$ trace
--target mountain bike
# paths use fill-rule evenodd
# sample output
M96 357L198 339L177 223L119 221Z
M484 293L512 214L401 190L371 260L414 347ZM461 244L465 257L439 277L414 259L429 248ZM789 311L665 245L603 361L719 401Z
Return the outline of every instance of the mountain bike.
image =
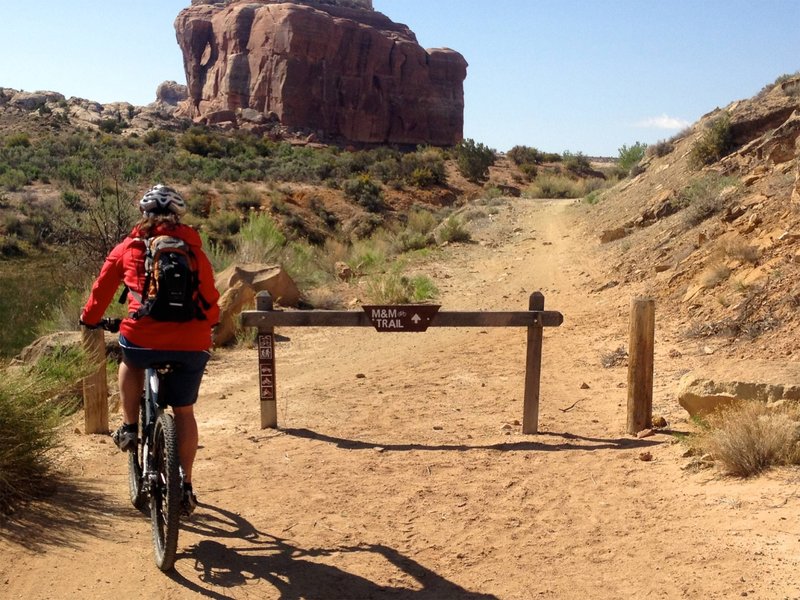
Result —
M173 415L166 411L167 403L164 394L160 394L164 377L173 370L173 364L163 363L146 369L139 413L139 439L135 450L129 452L129 471L128 478L130 498L133 506L151 518L155 563L163 572L173 568L176 556L183 487L183 473L179 463L177 432ZM113 333L119 330L120 320L104 318L98 326Z

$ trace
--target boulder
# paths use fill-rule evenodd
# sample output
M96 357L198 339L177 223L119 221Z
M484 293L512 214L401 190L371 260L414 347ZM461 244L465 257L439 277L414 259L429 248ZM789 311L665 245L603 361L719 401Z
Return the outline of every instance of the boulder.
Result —
M223 346L234 341L239 328L238 319L242 310L253 305L256 293L267 290L272 296L275 303L284 306L297 306L300 299L300 293L296 285L286 272L280 266L257 264L232 265L217 275L215 285L222 295L219 301L220 313L220 321L214 336L214 346Z
M213 113L251 108L265 115L275 113L284 127L322 132L325 137L360 143L454 145L462 139L464 99L463 88L467 65L462 55L450 49L423 49L407 26L395 23L362 0L301 2L236 0L223 3L194 3L180 12L174 24L183 55L189 98L181 106L181 114L197 121Z
M759 366L758 361L751 361L744 365L729 365L723 363L703 374L690 372L681 379L678 400L680 405L692 416L704 417L716 411L742 401L756 401L766 403L784 402L788 401L800 402L800 363L788 363L781 365L771 362ZM741 376L745 373L752 373L751 377L745 378Z
M39 338L27 346L15 357L15 361L24 364L33 364L45 357L53 356L67 349L78 347L82 344L81 331L62 331L46 335ZM117 359L121 357L117 334L105 332L106 355Z
M604 244L612 242L623 238L628 235L628 231L623 227L619 227L612 229L603 231L600 236L600 242Z
M300 293L295 283L282 267L278 265L267 265L255 263L232 265L217 275L215 281L216 288L223 294L230 288L240 281L254 290L254 294L263 291L268 291L272 296L275 303L284 306L296 307L300 299Z

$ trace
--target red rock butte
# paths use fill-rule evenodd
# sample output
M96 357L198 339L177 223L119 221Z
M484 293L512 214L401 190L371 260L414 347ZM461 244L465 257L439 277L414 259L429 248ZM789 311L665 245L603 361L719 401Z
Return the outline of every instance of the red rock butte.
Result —
M366 144L409 144L456 145L463 137L464 84L467 64L461 53L448 49L423 49L411 29L372 9L371 0L311 0L290 2L273 0L194 1L192 6L181 11L175 22L176 36L183 53L189 98L182 104L180 112L196 120L215 121L214 115L234 114L247 108L277 119L286 127L307 129L326 138Z

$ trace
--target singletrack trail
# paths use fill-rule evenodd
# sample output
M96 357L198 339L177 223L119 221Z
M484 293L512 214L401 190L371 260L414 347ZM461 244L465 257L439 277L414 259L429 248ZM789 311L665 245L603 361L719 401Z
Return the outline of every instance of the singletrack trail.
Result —
M625 435L626 367L602 368L600 357L626 344L630 290L595 292L608 269L595 233L581 223L572 201L509 200L476 226L475 243L449 246L422 267L439 285L443 310L525 310L532 291L543 291L547 308L564 313L564 326L545 329L539 435L521 435L525 329L432 329L423 334L380 334L368 329L294 329L278 331L291 339L276 346L279 430L260 430L256 354L252 348L218 352L209 369L197 408L201 440L195 478L201 505L194 519L182 526L174 575L164 576L153 565L149 522L127 502L126 462L108 438L75 434L79 418L66 430L61 466L67 475L47 501L35 503L1 526L0 598L296 598L509 599L542 598L800 598L800 538L798 480L793 471L778 471L747 482L682 469L686 447L666 432L641 440ZM658 307L655 412L668 418L672 432L689 430L674 394L679 375L709 359L670 333L668 309ZM667 357L678 346L683 358Z

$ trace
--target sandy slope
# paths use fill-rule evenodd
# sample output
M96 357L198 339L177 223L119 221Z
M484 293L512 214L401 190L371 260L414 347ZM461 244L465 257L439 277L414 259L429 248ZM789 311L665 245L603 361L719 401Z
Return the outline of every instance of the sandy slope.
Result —
M202 444L195 473L202 506L194 520L183 527L175 575L163 576L152 565L149 525L127 502L125 462L106 438L67 433L63 465L70 476L48 503L37 505L3 525L0 535L0 596L7 598L477 598L800 598L800 526L798 519L800 479L795 471L777 471L751 482L730 481L712 472L686 472L683 446L666 432L640 441L625 435L626 368L602 369L600 356L626 343L629 298L611 290L593 294L599 254L592 235L575 222L576 211L566 202L513 201L475 232L478 244L452 247L424 269L436 276L445 309L521 310L534 290L544 291L548 308L565 313L564 326L545 330L540 435L520 434L525 342L524 330L433 329L424 334L394 335L343 329L284 330L292 341L278 345L279 431L259 430L255 352L251 349L218 353L209 370L199 404ZM677 432L689 429L673 396L679 374L709 359L702 352L671 336L668 315L659 313L655 408ZM682 358L667 358L673 348L681 348ZM651 452L653 461L640 461L641 452Z

